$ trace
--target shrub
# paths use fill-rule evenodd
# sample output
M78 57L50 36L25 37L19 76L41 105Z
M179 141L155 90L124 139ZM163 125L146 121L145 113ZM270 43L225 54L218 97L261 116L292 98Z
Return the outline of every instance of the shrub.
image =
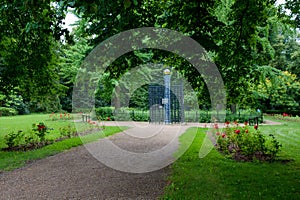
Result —
M24 132L20 130L21 131L16 132L18 133L11 132L8 134L4 136L5 143L6 143L8 147L12 147L16 146L20 144L22 139L24 135Z
M38 123L40 124L33 124L32 126L32 130L39 138L41 142L44 142L45 140L46 133L49 133L48 128L43 122Z
M233 124L227 123L226 127L222 130L215 128L217 139L217 143L216 145L217 149L225 155L233 158L236 160L251 161L256 159L263 161L272 160L276 157L280 150L281 144L277 141L273 135L268 135L271 137L267 137L260 132L257 125L253 127L248 126L247 123L242 127L235 123Z
M32 129L25 132L21 130L15 133L16 132L11 132L8 134L4 136L4 138L5 142L8 147L3 149L14 150L23 150L32 149L35 147L39 146L43 146L49 143L51 143L51 141L46 141L45 137L48 132L49 134L49 128L42 122L38 123L40 124L34 124L32 125Z
M77 133L77 132L76 128L72 126L69 124L69 125L59 128L59 130L61 137L66 137L71 138L71 137L76 135Z
M95 109L96 115L97 116L101 117L103 119L107 119L105 118L113 116L114 108L112 107L100 107Z
M13 109L15 108L0 107L0 116L14 116L18 114L17 110Z

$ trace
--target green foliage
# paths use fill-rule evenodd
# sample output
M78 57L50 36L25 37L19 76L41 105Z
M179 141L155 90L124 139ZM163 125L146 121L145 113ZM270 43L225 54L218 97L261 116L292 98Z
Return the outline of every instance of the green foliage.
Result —
M18 113L14 108L0 107L0 116L13 116L18 114Z
M16 110L17 110L18 114L28 114L29 112L28 107L29 106L24 103L23 98L22 96L18 94L18 88L14 88L14 89L10 91L9 90L7 94L2 94L0 90L0 105L3 105L4 107L13 108Z
M71 137L76 135L77 133L77 131L75 127L70 125L69 123L69 125L62 127L59 128L59 130L61 137L66 137L71 138Z
M91 46L88 45L88 40L82 37L80 38L74 37L75 43L73 44L69 44L61 45L60 50L59 58L57 63L59 70L59 74L61 81L62 82L64 86L68 88L65 94L65 95L60 97L62 106L62 109L67 111L70 112L72 111L72 97L73 87L75 83L75 79L79 69L80 69L82 63L87 54L91 49Z
M95 109L97 119L103 120L107 120L126 121L149 121L149 113L150 112L141 110L129 108L122 108L116 109L113 107L101 107Z
M13 147L19 145L24 135L24 132L20 130L21 131L15 132L17 133L13 132L13 131L6 135L5 135L4 139L6 144L7 144L8 147Z
M287 71L282 72L277 70L277 73L272 76L266 76L265 81L257 85L252 86L253 98L260 101L262 105L257 105L260 109L263 104L265 107L262 109L278 109L291 110L295 110L299 108L299 104L298 102L300 98L300 83L297 78L296 75L292 74ZM259 104L257 101L255 103Z
M4 136L4 139L6 144L10 149L14 148L18 149L18 148L22 149L23 146L25 150L27 146L28 147L37 146L40 141L43 144L45 144L46 140L45 135L50 132L49 131L46 125L42 122L38 123L40 124L33 124L32 126L32 130L27 130L29 131L24 132L21 130L20 130L16 132L13 131L8 134Z
M244 110L240 109L236 114L234 114L229 110L226 111L226 114L216 114L217 121L221 123L223 122L230 121L236 121L240 123L246 122L255 117L258 117L259 119L259 123L263 123L263 119L262 114L252 110ZM211 123L215 121L212 121L212 112L208 110L207 111L203 110L199 110L195 111L185 111L185 121L188 122L194 122L207 123ZM220 119L225 119L225 121L220 121Z
M33 130L35 134L39 137L41 142L44 142L45 141L45 137L48 132L49 134L49 128L42 122L38 123L40 124L33 124L32 127L32 132Z
M0 36L0 82L3 86L0 89L4 94L9 95L10 91L17 87L18 95L21 95L25 102L29 102L31 111L44 111L53 106L52 102L57 101L57 97L62 94L64 88L59 82L57 72L55 65L56 53L54 48L56 43L55 39L59 39L62 34L67 31L62 29L61 24L61 19L65 15L49 1L41 1L33 3L33 1L18 1L16 0L10 1L5 0L0 2L0 19L1 17L0 27L1 31Z
M113 116L114 108L112 107L99 107L101 108L96 108L95 111L97 118L102 119L100 120L104 120L108 118L106 117L111 117Z
M247 1L237 0L207 0L203 1L193 0L187 2L182 0L174 1L162 1L148 0L144 1L132 0L118 0L110 2L97 0L92 2L87 0L61 1L46 1L35 3L31 1L4 0L0 4L0 27L1 31L0 36L0 74L1 94L10 95L11 90L17 88L14 94L18 96L9 107L17 109L19 113L38 112L58 112L62 109L71 112L72 90L76 74L82 61L91 50L95 46L109 37L126 30L142 27L160 27L176 30L192 38L201 44L208 52L209 58L217 64L226 85L228 103L246 106L249 99L252 104L261 105L260 99L257 95L253 96L250 90L254 84L263 84L259 67L266 66L295 74L299 77L299 45L297 41L299 37L295 27L299 26L299 2L287 0L283 7L288 8L291 12L287 13L281 8L276 8L274 0ZM198 95L200 105L210 107L210 100L208 90L203 78L187 61L177 55L157 49L145 49L130 52L122 56L110 65L105 74L101 74L99 89L96 94L96 106L110 106L111 94L114 88L121 83L120 77L134 67L147 63L163 63L174 68L184 75ZM69 8L80 18L72 34L73 42L71 42L68 30L62 27L63 21ZM146 109L145 92L146 88L142 87L137 91L132 91L136 95L131 99L130 106L141 109ZM65 41L58 42L63 35Z
M237 124L231 125L228 122L227 125L223 130L216 129L217 141L217 149L225 155L228 155L239 161L244 160L242 161L247 161L258 160L265 161L274 160L279 152L282 145L276 140L273 134L269 135L271 139L266 138L258 129L257 125L254 126L254 128L250 127L246 124L245 126L241 127Z

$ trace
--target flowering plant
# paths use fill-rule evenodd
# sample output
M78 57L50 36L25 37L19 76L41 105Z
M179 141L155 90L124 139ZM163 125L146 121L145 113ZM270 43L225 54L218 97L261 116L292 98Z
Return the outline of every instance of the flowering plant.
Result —
M45 136L47 132L48 134L48 127L42 122L38 123L40 124L34 124L32 125L32 129L35 133L40 139L43 143L45 140Z
M275 158L281 147L281 144L277 141L273 135L269 135L268 138L260 132L256 124L253 128L246 123L242 126L236 123L230 124L232 123L225 123L225 128L221 130L219 129L215 129L216 134L216 146L218 150L224 154L233 158L236 160L251 161L254 159L261 160L271 160Z
M71 114L69 113L60 113L59 115L56 113L52 112L49 116L50 120L54 121L59 120L71 120L73 118Z

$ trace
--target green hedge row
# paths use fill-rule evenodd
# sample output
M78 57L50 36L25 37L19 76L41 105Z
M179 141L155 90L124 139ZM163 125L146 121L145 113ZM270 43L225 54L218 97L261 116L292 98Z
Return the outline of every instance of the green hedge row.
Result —
M116 110L112 107L101 107L95 109L96 117L99 119L103 120L122 121L149 121L149 113L148 111L144 111L136 110L129 108L123 108Z
M15 108L0 107L0 116L14 116L18 114L17 110L13 109Z
M125 121L148 121L150 120L149 111L143 111L130 108L123 108L116 110L112 107L100 107L95 109L96 114L97 118L102 120ZM217 121L219 122L223 122L223 120L233 122L233 121L237 121L241 123L248 121L249 121L249 118L258 117L259 117L259 123L263 123L263 117L259 113L253 112L245 112L241 114L233 114L227 113L226 116L222 115L219 115ZM211 121L211 114L209 111L205 111L199 110L201 111L186 111L185 114L185 122L191 122L210 123Z

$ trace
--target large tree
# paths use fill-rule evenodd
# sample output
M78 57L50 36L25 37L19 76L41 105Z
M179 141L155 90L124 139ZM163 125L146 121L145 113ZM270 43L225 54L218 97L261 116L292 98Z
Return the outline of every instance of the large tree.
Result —
M187 2L179 0L173 1L162 1L160 2L149 0L144 1L132 0L107 2L101 1L93 1L78 0L68 2L73 7L81 14L83 18L88 19L90 23L86 31L91 35L97 36L93 39L94 45L115 34L129 29L147 26L163 27L179 31L191 37L200 43L212 56L222 74L228 92L228 96L230 103L236 103L240 101L243 94L247 94L248 83L251 77L257 76L254 69L256 65L265 65L271 56L264 51L266 46L268 46L268 40L258 40L263 31L268 25L267 21L277 14L271 9L276 2L273 0L253 0L247 1L237 0L233 1L209 0L202 1L192 0ZM194 68L177 56L160 51L155 51L158 55L152 57L157 61L161 60L167 64L174 66L188 78L194 88L200 88L205 90L202 79L196 72ZM124 59L120 62L114 65L110 68L113 75L115 70L118 76L132 66L136 66L138 64L131 62L131 66L127 65ZM128 54L127 57L133 58L135 54ZM259 57L263 51L265 57ZM217 9L222 15L216 12Z
M64 12L56 8L58 4L53 4L49 1L7 0L3 0L0 4L0 78L1 87L0 90L7 95L13 89L23 96L24 100L36 104L34 107L38 104L42 107L44 105L54 101L59 104L58 99L58 94L62 92L63 88L60 84L55 64L57 56L54 50L57 41L67 31L61 27L62 19L64 19Z

